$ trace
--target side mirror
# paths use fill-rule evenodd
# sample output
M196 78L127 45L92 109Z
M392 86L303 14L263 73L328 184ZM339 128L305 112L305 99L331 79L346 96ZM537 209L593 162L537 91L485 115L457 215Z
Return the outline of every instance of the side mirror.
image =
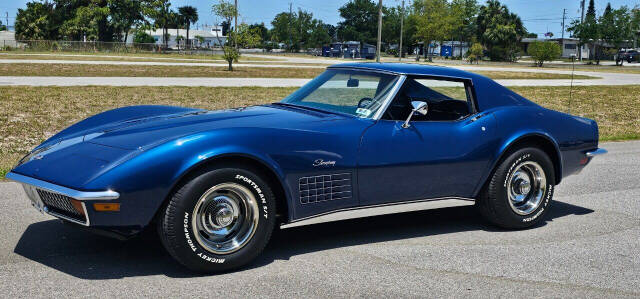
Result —
M428 112L428 105L426 102L422 101L412 101L411 103L413 108L411 112L405 121L402 126L404 128L409 128L410 126L409 122L414 114L426 115Z
M347 87L358 87L359 85L359 80L357 79L348 79L347 83Z

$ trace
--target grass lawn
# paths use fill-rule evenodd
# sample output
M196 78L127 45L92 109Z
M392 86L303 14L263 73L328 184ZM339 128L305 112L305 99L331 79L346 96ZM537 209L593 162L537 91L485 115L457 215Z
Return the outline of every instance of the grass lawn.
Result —
M5 74L13 76L59 76L82 77L226 77L249 78L313 78L325 70L323 66L312 68L236 67L233 72L228 72L226 66L213 67L209 66L169 66L147 65L107 65L85 64L48 64L26 63L0 63L0 74ZM525 72L493 71L477 71L476 73L495 79L569 79L571 75L563 74ZM576 75L574 79L594 79L598 77Z
M234 72L229 72L226 66L169 66L147 65L109 65L87 64L44 64L22 63L16 64L10 63L0 64L0 74L5 74L13 76L52 76L75 77L212 77L259 78L312 78L324 71L324 68L284 68L262 67L234 67Z
M553 64L545 63L543 67L538 67L530 63L518 63L492 62L484 61L477 65L465 63L455 65L473 66L486 67L491 66L495 67L516 68L529 68L537 70L555 70L572 71L572 65L568 64ZM619 73L640 74L640 66L637 66L638 63L634 63L632 67L625 63L624 66L600 65L590 65L582 63L575 63L575 71L612 73ZM440 61L436 61L435 64L446 66L451 66L455 64L444 63Z
M35 52L13 51L0 51L0 59L34 59L47 60L51 59L60 60L82 60L127 61L173 61L171 60L181 61L190 60L194 62L209 62L212 60L223 60L222 55L214 54L190 54L168 53L164 54L160 53L120 53L90 52ZM241 55L240 61L244 62L251 61L261 61L274 60L264 58Z
M106 110L129 105L152 104L173 105L214 109L261 104L277 101L292 92L296 88L270 88L256 87L250 88L224 87L91 87L0 87L0 123L5 124L0 127L0 179L24 155L35 146L62 129L84 118ZM602 140L640 139L640 85L633 86L584 86L574 87L574 95L572 109L572 113L598 120ZM546 107L565 112L568 101L568 87L516 87L515 91L532 100Z

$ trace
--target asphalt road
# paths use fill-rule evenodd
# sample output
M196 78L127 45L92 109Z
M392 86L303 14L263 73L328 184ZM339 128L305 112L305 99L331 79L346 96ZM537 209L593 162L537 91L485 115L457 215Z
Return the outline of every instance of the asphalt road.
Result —
M46 86L85 86L89 85L108 86L204 86L209 87L232 86L289 87L300 87L311 79L285 78L216 78L202 77L198 78L182 77L77 77L55 76L0 76L0 86L7 85ZM577 70L574 74L598 77L591 79L522 79L500 79L495 81L505 86L591 86L634 85L640 83L640 74L628 73L616 73L581 71ZM150 61L60 60L52 59L48 60L30 59L3 59L0 54L0 64L15 63L54 64L124 65L135 65L143 67L150 65L178 66L191 67L216 66L225 67L228 65L222 62L208 63L180 62ZM331 64L349 62L344 60L298 57L255 55L246 55L253 57L279 59L262 64L240 63L233 65L237 67L273 68L324 68L327 66L317 65L302 65L312 63L322 63ZM571 74L571 71L554 69L540 69L528 67L517 68L486 65L487 66L475 66L455 64L450 64L448 67L469 71L492 71L538 73Z
M610 153L596 159L579 175L567 178L556 190L555 201L545 223L532 229L520 231L504 231L485 224L471 207L452 208L360 219L277 231L263 255L248 268L233 273L205 276L195 275L178 266L164 251L153 235L122 242L71 228L31 208L21 189L15 183L0 183L0 298L25 297L186 297L201 296L260 297L349 297L353 296L420 297L640 297L640 142L603 143Z
M181 86L228 87L249 86L272 87L300 87L312 79L284 78L221 78L199 77L70 77L48 76L0 76L0 86L6 85L21 86ZM576 79L572 82L568 79L499 79L495 81L504 86L591 86L634 85L640 83L640 74L621 74L586 72L579 72L582 74L599 77L599 79ZM519 69L510 69L495 67L480 67L476 70L511 71L523 71ZM552 73L566 73L566 71L553 70ZM464 70L473 72L474 69L458 67Z

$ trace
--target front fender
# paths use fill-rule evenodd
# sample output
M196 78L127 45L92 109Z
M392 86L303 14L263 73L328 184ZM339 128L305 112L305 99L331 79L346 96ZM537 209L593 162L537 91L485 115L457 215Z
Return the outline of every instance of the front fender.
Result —
M121 218L119 224L142 227L147 225L178 182L191 170L214 159L231 155L242 156L258 161L273 171L277 176L280 183L284 182L284 173L277 163L270 157L258 151L256 143L255 128L251 130L243 129L224 129L199 133L179 138L144 151L127 161L109 170L92 181L87 185L88 189L102 189L107 188L115 190L121 194ZM290 190L285 185L285 195L289 198Z

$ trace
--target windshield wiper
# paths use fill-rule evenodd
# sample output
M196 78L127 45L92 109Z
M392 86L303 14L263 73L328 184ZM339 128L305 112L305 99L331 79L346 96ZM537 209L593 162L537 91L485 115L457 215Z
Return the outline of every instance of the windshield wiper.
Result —
M340 115L347 115L349 114L344 114L327 110L301 105L279 102L275 102L271 105L282 106L287 107L300 109L304 110L308 110L316 112L320 112L329 114Z

